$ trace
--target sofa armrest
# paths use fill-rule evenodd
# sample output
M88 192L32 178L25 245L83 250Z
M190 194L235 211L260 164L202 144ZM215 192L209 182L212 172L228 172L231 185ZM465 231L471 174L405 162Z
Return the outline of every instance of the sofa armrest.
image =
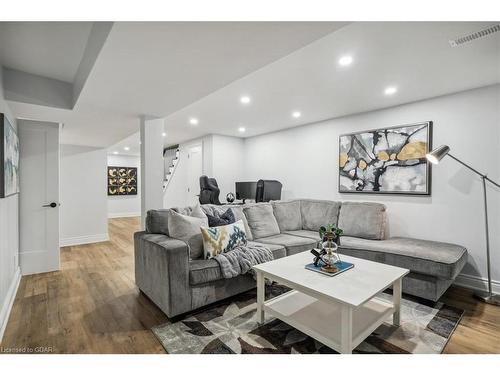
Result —
M135 273L136 283L141 291L145 293L169 318L191 310L191 294L189 284L189 249L186 243L161 234L152 234L144 232L135 232L134 239Z

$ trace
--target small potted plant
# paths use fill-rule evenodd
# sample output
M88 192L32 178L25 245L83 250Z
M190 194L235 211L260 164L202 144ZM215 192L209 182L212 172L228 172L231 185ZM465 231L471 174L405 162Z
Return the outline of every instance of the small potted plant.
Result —
M326 226L322 226L319 230L319 234L321 239L321 244L322 252L325 254L322 258L326 264L322 268L324 271L334 273L332 272L337 272L337 268L334 264L340 261L337 250L340 243L340 238L343 233L342 229L338 228L333 224L327 224Z
M323 242L333 241L335 244L340 245L340 238L343 233L342 229L338 228L333 224L328 224L325 226L321 226L319 230L319 235Z

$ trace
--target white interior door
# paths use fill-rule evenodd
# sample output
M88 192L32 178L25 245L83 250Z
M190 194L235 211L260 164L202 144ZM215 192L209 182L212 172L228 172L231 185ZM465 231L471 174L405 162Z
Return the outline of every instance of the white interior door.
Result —
M188 148L188 163L187 174L188 178L187 197L187 201L188 205L194 205L199 202L198 197L200 190L199 179L202 174L202 145L197 145Z
M20 187L20 265L23 275L59 270L59 124L33 121L19 120L18 125L20 144L20 165L19 169Z

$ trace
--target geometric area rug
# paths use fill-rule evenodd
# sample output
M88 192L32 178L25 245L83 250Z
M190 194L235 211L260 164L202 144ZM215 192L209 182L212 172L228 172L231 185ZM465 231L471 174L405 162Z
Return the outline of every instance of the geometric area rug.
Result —
M256 321L256 290L254 289L187 316L178 322L162 324L151 329L169 354L275 354L292 353L302 354L315 353L335 354L335 351L285 323L266 314L266 322L260 326ZM360 353L429 354L437 354L441 353L459 322L464 311L438 302L433 308L404 296L402 300L400 327L392 327L392 316L360 344L353 352ZM273 284L266 287L267 298L276 296L290 290L283 286ZM380 297L391 301L392 295L383 293Z

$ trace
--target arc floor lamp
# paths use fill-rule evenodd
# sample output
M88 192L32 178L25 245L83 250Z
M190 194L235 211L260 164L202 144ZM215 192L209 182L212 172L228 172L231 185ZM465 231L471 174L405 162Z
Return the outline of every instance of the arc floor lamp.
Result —
M488 289L487 293L477 292L475 296L487 303L495 305L500 305L500 295L494 294L492 290L491 273L490 250L488 219L488 207L487 202L486 181L500 188L500 184L497 183L488 178L486 174L481 173L456 157L449 153L451 147L444 145L435 149L426 155L427 160L433 164L437 164L447 155L453 159L478 175L482 178L484 205L485 231L486 237L487 272L488 282Z

